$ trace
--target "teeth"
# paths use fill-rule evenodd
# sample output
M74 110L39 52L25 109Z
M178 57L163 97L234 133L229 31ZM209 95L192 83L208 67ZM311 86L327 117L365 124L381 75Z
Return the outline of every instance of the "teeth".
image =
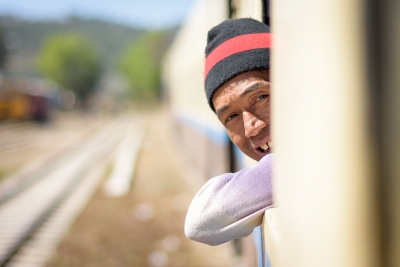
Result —
M263 150L267 150L269 148L267 144L263 144L265 145L260 146Z
M273 143L270 141L265 144L260 146L261 149L265 151L269 150L268 149L273 147Z

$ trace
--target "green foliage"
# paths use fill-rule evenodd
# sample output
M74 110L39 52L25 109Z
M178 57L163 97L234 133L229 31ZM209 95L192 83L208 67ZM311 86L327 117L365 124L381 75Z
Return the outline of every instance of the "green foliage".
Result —
M102 68L105 71L113 71L116 69L121 53L144 32L144 30L130 26L94 19L88 19L76 17L70 17L57 20L32 21L0 14L0 23L6 32L13 33L18 39L18 46L7 54L8 63L7 68L7 73L23 74L31 76L38 76L35 60L40 52L47 37L59 34L64 34L73 33L82 36L95 47L99 55Z
M135 100L153 100L158 98L160 93L160 63L162 55L165 49L164 36L165 38L165 32L161 31L151 32L143 36L123 53L120 62L119 68L122 74L126 76L129 82L129 96Z
M5 32L0 26L0 69L2 69L6 61L6 56L7 52L5 44Z
M38 58L38 66L39 70L45 77L58 83L64 88L74 91L82 101L84 104L94 87L100 73L99 59L93 47L83 39L73 34L66 34L62 35L56 35L47 39Z

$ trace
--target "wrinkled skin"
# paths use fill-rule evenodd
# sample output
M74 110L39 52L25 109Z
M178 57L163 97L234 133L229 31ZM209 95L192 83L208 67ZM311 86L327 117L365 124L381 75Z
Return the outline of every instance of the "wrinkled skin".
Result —
M213 96L212 101L218 117L221 122L225 127L230 138L235 145L244 153L253 159L258 161L263 157L271 152L270 149L264 150L260 147L271 141L270 134L270 93L269 70L253 70L236 76L225 83L221 87L217 89Z

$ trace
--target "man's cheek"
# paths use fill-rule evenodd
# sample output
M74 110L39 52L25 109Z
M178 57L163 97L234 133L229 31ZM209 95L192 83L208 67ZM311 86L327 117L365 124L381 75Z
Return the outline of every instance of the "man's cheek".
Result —
M240 138L240 137L234 129L230 128L231 129L227 129L227 133L231 141L236 145L238 145Z
M243 152L244 152L243 150L245 147L245 142L243 142L243 141L239 136L235 135L231 136L230 137L231 141Z
M253 145L250 139L245 139L247 140L244 140L243 144L243 148L248 151L252 151L253 149Z

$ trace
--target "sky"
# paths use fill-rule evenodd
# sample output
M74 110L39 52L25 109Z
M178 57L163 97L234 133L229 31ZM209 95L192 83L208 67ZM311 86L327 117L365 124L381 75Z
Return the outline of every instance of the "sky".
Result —
M68 16L73 15L88 18L93 18L102 19L123 24L148 28L152 29L161 28L166 28L175 26L184 20L195 0L0 0L0 14L6 14L33 20L63 19Z

